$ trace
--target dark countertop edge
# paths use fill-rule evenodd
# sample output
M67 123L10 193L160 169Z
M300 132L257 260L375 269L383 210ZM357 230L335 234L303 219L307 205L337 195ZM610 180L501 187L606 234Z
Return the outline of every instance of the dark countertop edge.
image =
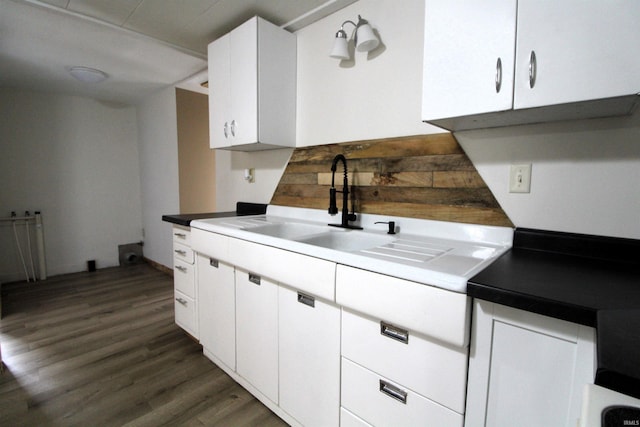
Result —
M547 316L570 322L592 327L596 327L597 310L531 295L499 289L489 285L473 282L471 278L467 285L467 294L471 297Z
M237 212L231 211L227 212L200 213L196 214L180 214L162 215L162 221L184 226L189 227L191 222L191 221L200 219L229 217L238 216Z
M236 211L203 213L181 214L162 215L162 221L184 226L190 226L191 221L201 219L230 217L237 216L258 215L265 214L268 205L260 203L240 202L236 202Z

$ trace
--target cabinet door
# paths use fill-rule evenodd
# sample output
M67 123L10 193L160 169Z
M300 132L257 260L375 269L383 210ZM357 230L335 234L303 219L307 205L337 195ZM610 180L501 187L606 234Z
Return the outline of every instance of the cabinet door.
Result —
M198 292L198 303L200 342L206 353L210 353L223 363L235 371L235 294L234 267L214 259L198 254L197 258Z
M257 390L275 403L278 403L278 288L277 284L236 267L236 354L237 373L254 386Z
M279 354L280 376L280 407L305 426L334 426L339 424L340 396L340 311L338 307L285 287L279 287Z
M232 145L239 145L253 143L258 141L258 31L258 18L253 18L233 30L229 35L229 55L231 75L230 96L229 100L230 106L230 128Z
M226 35L208 45L208 74L209 96L209 116L210 148L216 148L227 147L231 145L230 114L230 107L229 103L231 78L229 53L230 49L229 42L229 35Z
M425 30L422 119L429 120L512 109L514 57L514 49L516 34L516 0L427 0L425 6ZM496 78L501 82L497 87Z
M613 0L609 1L593 0L518 0L518 29L514 107L518 109L613 97L638 93L640 89L640 59L635 51L640 44L640 3L636 0ZM529 68L531 52L535 52L535 83L531 89L529 81Z
M473 329L465 426L513 426L514 422L520 426L575 426L580 415L580 406L583 386L594 381L595 347L595 331L591 328L483 301L476 301L474 305Z

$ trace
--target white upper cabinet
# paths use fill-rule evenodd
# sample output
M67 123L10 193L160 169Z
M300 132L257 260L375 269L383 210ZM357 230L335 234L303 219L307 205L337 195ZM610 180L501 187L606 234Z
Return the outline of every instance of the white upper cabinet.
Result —
M518 33L516 51L516 77L514 107L519 109L621 96L640 93L640 61L636 51L640 43L640 3L636 0L614 0L610 1L594 0L518 0ZM529 74L532 51L536 59L531 65L531 74L535 81L531 88Z
M600 1L596 0L493 0L489 2L476 0L425 0L425 39L422 119L450 130L459 130L581 118L614 116L630 113L637 102L640 89L640 57L633 53L640 42L640 2L633 0Z
M243 151L249 151L295 146L296 62L296 39L294 35L258 17L254 17L226 35L211 43L208 48L210 139L210 148L221 148Z
M513 95L514 43L516 32L516 0L428 0L426 4L424 73L423 94L423 118L427 120L506 110L512 108Z

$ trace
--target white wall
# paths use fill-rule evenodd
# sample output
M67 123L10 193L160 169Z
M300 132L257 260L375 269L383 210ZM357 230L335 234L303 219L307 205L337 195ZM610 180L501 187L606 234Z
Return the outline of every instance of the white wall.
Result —
M179 213L178 147L177 142L177 122L175 89L171 87L162 90L147 98L137 106L138 128L138 144L140 155L139 169L140 173L142 212L142 226L144 230L144 257L171 268L173 267L171 223L161 221L162 215Z
M96 260L98 268L118 265L118 245L141 241L141 219L140 192L136 138L136 113L133 107L110 105L86 98L0 88L0 215L5 218L13 210L19 215L40 210L43 215L48 276L85 270L87 260ZM12 231L7 222L0 226L0 281L25 280L21 265L15 255Z
M457 138L503 208L516 226L550 230L640 239L640 114L630 117L579 121L456 133ZM508 193L508 181L510 164L532 163L531 194Z
M443 132L421 121L421 101L424 15L424 0L403 0L399 2L384 0L361 0L297 32L298 54L297 146L304 146L389 137ZM356 52L351 61L341 61L329 57L335 34L345 20L357 21L358 14L368 21L381 39L381 45L371 53ZM347 24L344 28L350 36L353 26Z

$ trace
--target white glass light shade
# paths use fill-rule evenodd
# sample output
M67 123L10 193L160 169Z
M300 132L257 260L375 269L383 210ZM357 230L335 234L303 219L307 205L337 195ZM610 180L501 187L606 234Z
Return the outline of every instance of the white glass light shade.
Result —
M374 33L370 25L368 23L360 25L357 29L356 37L357 41L356 50L360 52L367 52L371 51L376 48L379 44L379 40Z
M345 33L345 37L342 37L337 33L332 50L330 54L330 57L343 60L347 60L350 59L350 56L348 48L348 42Z
M79 66L74 66L69 69L69 73L75 78L80 81L87 83L99 83L105 80L108 76L103 71L91 68Z

